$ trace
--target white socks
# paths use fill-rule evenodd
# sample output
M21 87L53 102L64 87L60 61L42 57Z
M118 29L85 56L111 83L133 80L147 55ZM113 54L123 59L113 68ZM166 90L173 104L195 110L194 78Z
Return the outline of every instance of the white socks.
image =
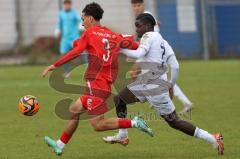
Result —
M58 148L63 149L64 148L66 144L64 144L61 140L57 140L57 142L56 143Z
M135 120L131 120L131 126L132 128L136 128L137 126L137 124Z
M208 133L208 132L203 130L199 128L196 128L194 136L200 139L202 139L212 144L216 144L216 140L212 134Z
M119 129L118 137L119 136L121 138L129 137L128 136L128 130L126 129Z

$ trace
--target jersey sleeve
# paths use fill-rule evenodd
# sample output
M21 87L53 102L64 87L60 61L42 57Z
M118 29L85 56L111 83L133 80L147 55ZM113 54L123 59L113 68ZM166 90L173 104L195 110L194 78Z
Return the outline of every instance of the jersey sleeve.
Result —
M126 45L121 45L121 48L124 49L128 49L135 50L139 47L139 43L134 40L134 36L132 35L119 35L120 37L120 42L126 41L125 40L129 42L130 43L126 43ZM131 45L128 44L131 43ZM124 44L123 42L122 44Z
M166 55L166 62L168 62L168 60L169 60L171 56L175 56L175 54L172 48L166 40L164 40L164 45L166 50L165 54L166 52L165 57Z
M139 48L143 48L146 52L148 52L151 46L152 42L152 37L149 33L145 33L141 39L140 42Z
M58 67L74 59L80 55L87 47L88 42L86 33L84 33L81 37L81 38L75 41L73 45L74 46L72 50L67 53L67 54L62 57L57 61L54 64L55 67Z

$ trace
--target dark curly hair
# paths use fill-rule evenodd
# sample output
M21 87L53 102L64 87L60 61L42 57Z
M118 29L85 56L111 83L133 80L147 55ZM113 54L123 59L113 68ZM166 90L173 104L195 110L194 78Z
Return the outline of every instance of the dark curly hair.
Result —
M83 13L88 16L91 16L97 21L101 20L103 16L104 11L101 6L97 3L96 2L92 2L92 3L86 5L82 12Z
M64 2L62 3L67 4L72 4L72 1L70 0L64 0Z
M144 3L144 0L131 0L131 4L142 3Z
M156 21L152 15L148 13L145 13L141 14L135 19L138 20L145 24L150 24L153 28L156 24Z

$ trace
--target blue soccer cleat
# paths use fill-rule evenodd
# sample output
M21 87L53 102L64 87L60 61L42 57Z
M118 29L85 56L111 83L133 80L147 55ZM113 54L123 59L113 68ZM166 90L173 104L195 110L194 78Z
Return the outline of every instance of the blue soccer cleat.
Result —
M57 146L56 141L52 139L49 137L45 136L44 139L45 143L50 147L51 147L56 155L61 156L63 152L63 149L61 149Z
M141 131L145 132L146 133L152 137L154 136L154 134L152 130L147 124L141 117L136 116L136 117L133 118L133 121L135 121L135 125L134 126Z

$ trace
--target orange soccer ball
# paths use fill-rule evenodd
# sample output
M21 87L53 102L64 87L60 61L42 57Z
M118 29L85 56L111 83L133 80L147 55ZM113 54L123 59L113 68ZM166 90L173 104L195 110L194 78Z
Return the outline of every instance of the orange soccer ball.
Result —
M19 107L19 111L24 115L28 116L32 116L36 114L38 111L40 107L40 106L36 98L37 97L35 97L31 95L27 95L25 96L20 99L18 107Z

